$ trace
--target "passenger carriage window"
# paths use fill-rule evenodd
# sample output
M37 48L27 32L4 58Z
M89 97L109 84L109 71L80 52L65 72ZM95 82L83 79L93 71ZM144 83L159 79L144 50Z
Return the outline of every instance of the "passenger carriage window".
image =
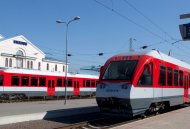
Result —
M180 86L183 86L183 71L179 71L179 80Z
M84 79L83 81L83 87L87 86L86 85L86 81Z
M57 87L62 87L62 78L57 78Z
M93 79L91 82L91 86L94 87L95 87L95 81Z
M29 84L29 77L27 76L22 76L22 86L28 86Z
M90 80L86 80L86 87L90 87Z
M178 70L174 69L174 86L178 86Z
M161 86L165 86L166 84L166 67L164 66L160 66L160 70L159 83Z
M20 80L19 76L12 76L12 85L15 86L19 86Z
M168 67L167 72L167 82L168 80L167 84L168 86L172 86L173 75L172 72L173 72L172 68Z
M151 86L152 84L152 72L153 64L151 63L149 64L144 66L144 70L141 76L140 77L139 81L138 81L137 85L139 85L144 86L142 85L147 86Z
M54 80L52 80L52 88L56 87L54 85Z
M46 86L46 78L44 77L40 77L39 86Z
M68 87L72 87L72 79L68 79Z
M3 83L4 79L2 75L0 77L0 86L3 86Z
M31 86L38 86L38 78L36 77L31 77Z
M190 86L190 73L189 75L189 88Z

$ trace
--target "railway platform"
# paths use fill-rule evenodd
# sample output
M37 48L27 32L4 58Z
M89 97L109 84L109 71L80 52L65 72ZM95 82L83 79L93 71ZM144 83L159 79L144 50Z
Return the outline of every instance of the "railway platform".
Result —
M113 129L189 129L190 127L189 123L190 117L190 107L186 107L178 110L176 110L162 114L158 115L148 118L144 119L129 123L119 126L112 128Z
M98 112L99 110L97 106L96 101L93 97L92 99L75 99L67 100L67 104L65 106L64 101L65 100L58 100L42 101L28 102L8 103L1 103L0 106L0 125L14 123L27 121L34 120L38 120L47 119L51 118L68 116L86 113L89 113Z

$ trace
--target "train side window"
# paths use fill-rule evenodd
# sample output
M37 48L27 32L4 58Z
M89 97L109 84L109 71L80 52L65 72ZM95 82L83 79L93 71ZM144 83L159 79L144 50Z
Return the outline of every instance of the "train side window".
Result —
M68 87L72 87L72 79L68 79Z
M140 77L139 81L138 81L137 85L144 86L142 85L147 86L151 86L152 84L152 72L153 64L151 63L149 64L148 64L144 66L144 70Z
M91 86L94 87L95 87L95 81L93 79L91 82Z
M31 86L37 86L38 84L38 78L36 77L31 77Z
M74 88L77 88L77 82L75 80L74 84Z
M159 83L161 86L165 86L166 84L166 67L161 65L160 68L160 74L159 79Z
M27 76L22 76L22 86L28 86L29 84L29 77Z
M190 86L190 73L189 75L189 88Z
M12 85L15 86L19 86L20 80L19 76L12 76Z
M86 80L86 87L90 87L90 80Z
M179 73L179 82L180 86L183 86L183 71L180 70Z
M84 79L83 81L83 87L87 86L86 85L86 81Z
M175 69L174 72L174 86L178 86L178 70Z
M46 78L44 77L40 77L39 82L39 86L46 86Z
M167 84L168 86L172 86L173 75L172 72L173 72L172 68L168 67L167 72Z
M3 86L4 78L1 74L0 79L0 86Z
M57 87L62 87L62 78L57 78Z

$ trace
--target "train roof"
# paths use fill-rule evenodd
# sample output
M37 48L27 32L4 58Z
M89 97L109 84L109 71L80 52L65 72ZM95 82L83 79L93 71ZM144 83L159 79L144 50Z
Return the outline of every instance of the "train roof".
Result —
M25 69L9 68L0 68L0 71L7 73L12 73L23 74L27 74L40 75L47 76L45 75L52 76L65 76L65 72L53 72L47 71L35 70ZM100 77L96 75L85 74L81 74L69 73L67 75L68 77L72 77L87 78L92 78L97 79Z
M157 50L148 50L150 51L146 51L134 52L122 53L114 56L129 56L140 55L138 56L146 55L162 60L170 63L175 64L182 67L189 69L190 69L190 64L189 64L185 62L175 58L167 55Z

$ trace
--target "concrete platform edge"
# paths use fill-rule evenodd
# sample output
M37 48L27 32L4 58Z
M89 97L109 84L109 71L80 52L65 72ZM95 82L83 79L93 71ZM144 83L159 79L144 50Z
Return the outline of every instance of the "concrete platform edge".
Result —
M97 107L92 107L90 108L86 107L84 108L75 109L65 110L56 110L44 112L39 113L25 114L20 115L6 116L0 117L0 125L10 124L20 122L22 122L36 120L50 119L51 118L64 117L69 116L82 114L89 113L94 113L99 111L99 108Z

